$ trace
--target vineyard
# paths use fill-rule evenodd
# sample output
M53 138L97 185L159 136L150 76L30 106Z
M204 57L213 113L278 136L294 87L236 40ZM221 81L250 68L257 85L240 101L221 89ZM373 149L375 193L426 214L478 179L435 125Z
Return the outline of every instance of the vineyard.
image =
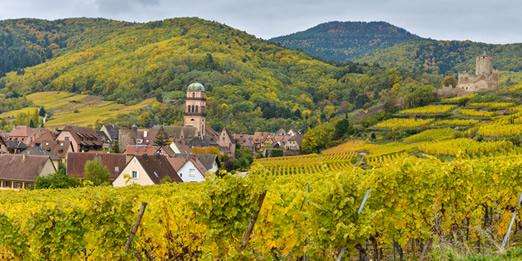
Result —
M161 260L184 259L299 259L304 257L314 260L333 259L343 253L344 257L382 259L446 259L459 254L453 251L465 244L471 252L500 255L506 258L521 258L520 252L503 250L496 247L505 235L522 187L522 158L517 156L500 158L496 157L446 162L433 159L405 158L397 156L376 163L385 165L365 170L358 168L347 168L337 172L332 171L317 175L274 175L268 179L264 176L255 175L244 177L228 176L201 184L161 185L152 187L108 188L88 188L65 190L6 192L0 193L0 251L2 259L84 259L88 260L113 259L156 259ZM136 219L141 202L148 203L141 224L128 249L125 244ZM366 194L367 199L361 211L361 203ZM255 224L250 234L249 229L251 223ZM520 233L517 227L513 234Z

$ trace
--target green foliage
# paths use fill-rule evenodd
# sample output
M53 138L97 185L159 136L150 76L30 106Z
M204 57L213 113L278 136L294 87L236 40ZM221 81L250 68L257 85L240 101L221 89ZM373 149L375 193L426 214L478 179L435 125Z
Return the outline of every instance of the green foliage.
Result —
M10 252L20 244L19 258L33 260L79 259L98 260L102 259L121 260L135 259L172 260L177 258L196 259L296 259L305 256L315 260L334 259L344 246L347 250L347 258L355 259L358 248L370 253L381 253L381 260L393 260L393 244L402 251L405 259L418 260L427 241L432 240L433 245L427 247L425 256L435 255L441 240L452 237L452 241L443 241L445 246L463 249L469 254L495 255L493 242L503 236L519 195L522 184L521 170L522 158L516 156L488 157L477 159L459 159L447 162L434 159L399 158L365 169L347 166L337 171L325 170L316 174L271 176L249 175L245 177L226 176L222 179L214 179L202 184L169 184L143 187L133 186L125 188L95 187L62 190L16 191L1 191L0 196L0 207L7 219L0 217L0 236L1 244L0 251ZM125 242L139 206L144 201L149 203L130 253L123 253ZM239 250L240 242L253 214L258 210L257 202L262 190L267 193L249 242L243 251ZM362 212L357 214L364 195L370 189L370 195ZM515 258L521 255L513 249L505 256ZM487 239L482 231L489 231ZM417 241L423 244L411 244Z
M397 67L421 76L424 73L444 74L465 71L473 71L475 64L475 58L486 53L495 57L493 66L498 69L504 71L522 71L522 44L489 44L466 41L440 41L428 39L420 39L397 44L389 48L378 50L367 56L357 59L357 61L371 63L378 63L387 67Z
M168 137L166 133L163 128L162 126L159 130L157 135L154 141L154 145L157 146L161 147L165 146L169 144Z
M321 124L315 127L310 129L304 134L302 142L301 147L302 152L307 153L316 153L330 146L332 141L333 141L335 132L335 128L332 122Z
M93 184L92 185L96 186L103 185L108 185L109 183L110 172L109 171L101 162L98 158L93 160L87 161L84 167L84 179L89 182Z
M11 222L9 218L3 214L0 214L0 258L5 260L10 259L21 259L25 256L27 256L27 248L28 250L27 238L22 234L17 226Z
M65 166L61 165L55 173L48 176L40 176L36 178L34 189L54 189L69 188L80 187L80 182L76 178L68 176L66 173Z

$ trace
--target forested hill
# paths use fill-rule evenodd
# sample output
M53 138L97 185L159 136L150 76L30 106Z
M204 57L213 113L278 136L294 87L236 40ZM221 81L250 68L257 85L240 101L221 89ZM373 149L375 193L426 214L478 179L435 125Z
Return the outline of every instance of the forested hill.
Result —
M67 39L80 39L73 45L67 45L45 62L22 70L10 72L0 80L0 98L7 97L4 104L14 104L10 98L41 91L58 90L102 96L106 99L126 103L136 103L152 96L166 103L182 104L186 86L195 81L203 83L208 89L210 123L214 126L223 125L234 131L273 130L283 127L294 127L301 129L327 119L333 114L379 102L377 98L381 90L391 88L397 78L381 68L364 68L354 65L347 67L339 67L320 61L300 52L290 50L224 25L196 18L177 18L157 22L128 24L102 20L87 20L94 25L85 30L93 33ZM159 114L149 114L149 119L142 121L148 124L158 123L170 123L158 118ZM104 28L100 34L95 34L93 28ZM115 27L98 24L116 23ZM182 117L170 115L170 119Z
M441 41L426 39L421 39L398 44L388 48L377 50L371 54L356 59L356 61L362 62L377 63L384 66L390 66L402 68L417 74L425 72L438 74L453 73L461 71L470 71L474 69L476 57L485 53L494 56L494 67L503 71L522 71L522 44L488 44L469 41Z
M319 25L305 31L271 39L272 41L292 49L301 50L315 57L330 61L339 62L356 61L360 62L377 63L386 67L397 67L408 71L414 74L427 73L442 74L473 69L476 56L486 53L495 57L495 68L506 71L522 71L522 44L488 44L469 41L443 41L421 38L403 29L384 22L332 22Z
M414 39L419 39L421 38L401 28L397 27L385 22L328 22L316 26L305 31L270 39L275 42L289 48L301 50L315 57L330 61L343 62L369 54L378 49L387 48L399 43Z
M130 25L130 23L101 19L74 18L51 21L36 19L21 19L0 21L0 75L10 71L18 70L28 66L36 65L57 55L67 49L72 49L85 44L94 44L103 40L107 34L122 27Z

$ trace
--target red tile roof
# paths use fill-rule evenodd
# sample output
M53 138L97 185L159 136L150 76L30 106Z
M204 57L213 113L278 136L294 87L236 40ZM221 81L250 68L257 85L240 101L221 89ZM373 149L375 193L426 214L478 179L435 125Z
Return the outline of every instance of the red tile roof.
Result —
M85 153L67 153L67 175L79 178L84 178L84 168L87 161L91 161L97 159L101 161L102 165L106 167L110 173L109 181L114 181L121 172L126 166L126 156L123 154L118 154L98 152L87 152Z

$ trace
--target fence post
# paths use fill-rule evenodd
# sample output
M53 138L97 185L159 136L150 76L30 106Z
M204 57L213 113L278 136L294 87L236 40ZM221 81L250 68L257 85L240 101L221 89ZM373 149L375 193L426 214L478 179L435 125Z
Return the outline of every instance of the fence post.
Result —
M132 243L133 238L135 235L141 223L141 221L147 206L147 202L143 202L140 207L136 221L131 230L131 232L127 240L125 247L125 251L129 251Z

